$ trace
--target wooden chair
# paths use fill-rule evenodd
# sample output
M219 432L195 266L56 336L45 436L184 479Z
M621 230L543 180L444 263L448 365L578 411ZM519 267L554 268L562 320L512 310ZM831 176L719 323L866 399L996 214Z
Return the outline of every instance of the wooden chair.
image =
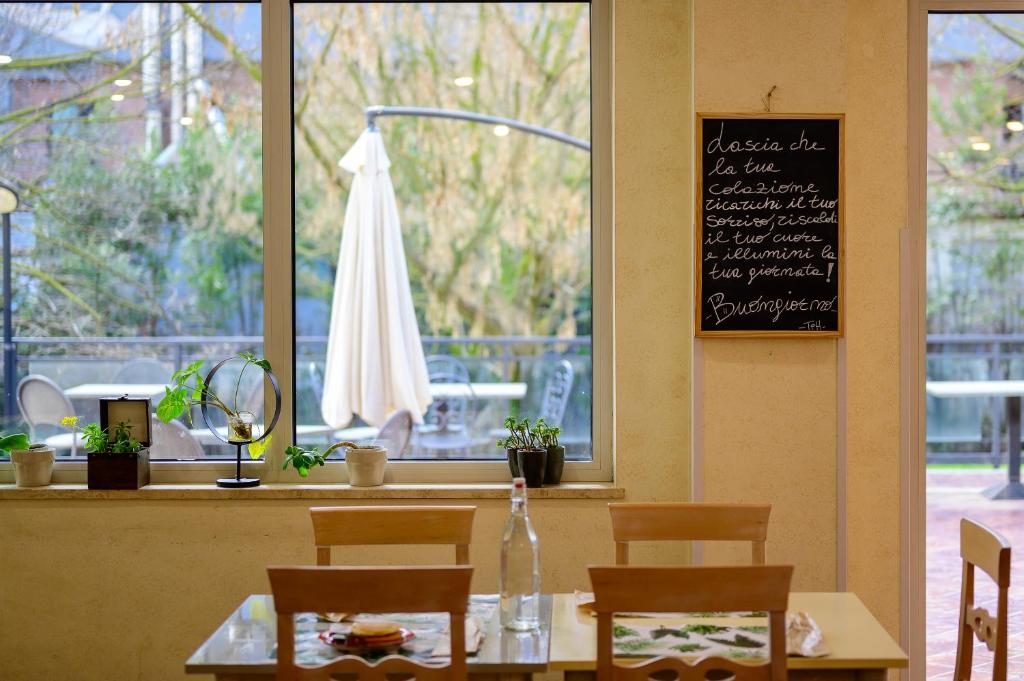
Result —
M305 567L268 567L277 617L277 681L329 681L337 674L354 674L359 679L386 681L390 675L403 674L423 680L462 680L466 679L465 622L473 568L464 566L440 567L395 567L365 568L309 566ZM371 613L402 612L416 613L445 612L450 614L451 663L444 666L421 664L400 655L390 655L372 663L360 657L347 655L314 668L295 664L294 617L295 613L319 611Z
M970 681L971 675L974 636L994 653L992 681L1007 681L1008 623L1008 590L1010 582L1011 558L1011 547L1007 540L1001 535L981 524L963 517L960 524L961 554L963 565L961 592L960 621L954 677L955 681ZM997 614L993 618L986 608L975 607L974 580L976 566L981 569L995 582L998 589Z
M597 681L646 680L654 673L672 671L680 681L733 676L733 681L785 681L787 674L785 618L793 566L681 567L616 567L589 567L595 598L594 608L597 614ZM613 614L617 612L704 612L709 611L767 611L769 616L770 658L767 664L748 665L724 658L707 657L692 663L677 657L659 657L631 666L615 665L613 649Z
M765 546L769 516L772 508L770 504L672 503L611 503L609 507L616 550L616 565L629 565L629 541L662 541L666 540L689 541L711 540L716 541L750 541L752 545L752 563L758 565L765 564Z
M331 565L331 547L362 545L423 545L450 544L455 546L455 564L468 565L473 522L476 506L349 506L345 507L315 507L310 509L317 553L317 565Z

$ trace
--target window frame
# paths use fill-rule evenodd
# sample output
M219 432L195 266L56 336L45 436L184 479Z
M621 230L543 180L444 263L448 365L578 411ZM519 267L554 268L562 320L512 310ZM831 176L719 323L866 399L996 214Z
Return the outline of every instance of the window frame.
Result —
M295 383L294 180L293 70L292 7L291 0L261 0L262 66L263 206L264 210L263 255L264 353L275 369L282 393L282 412L273 439L263 461L243 461L243 475L258 477L265 483L347 484L347 467L334 464L312 470L308 479L300 479L293 470L282 471L286 441L294 441L295 415ZM612 284L612 194L611 11L610 0L591 0L591 150L592 366L592 460L587 462L567 461L562 478L567 482L609 482L613 481ZM386 482L404 483L483 483L508 481L508 467L505 461L400 461L389 461ZM233 477L235 464L228 460L208 461L152 461L150 478L154 484L186 484L209 483L218 477ZM55 463L53 478L54 483L85 483L86 463L80 460ZM0 482L13 482L12 463L0 462Z

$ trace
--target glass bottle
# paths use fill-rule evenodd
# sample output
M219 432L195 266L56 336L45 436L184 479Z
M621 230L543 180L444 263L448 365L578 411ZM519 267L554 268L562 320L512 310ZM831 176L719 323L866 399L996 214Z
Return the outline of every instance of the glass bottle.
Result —
M518 477L513 480L510 517L503 532L499 589L501 623L507 629L518 631L529 631L539 628L540 592L539 553L538 539L527 514L527 492L524 478Z

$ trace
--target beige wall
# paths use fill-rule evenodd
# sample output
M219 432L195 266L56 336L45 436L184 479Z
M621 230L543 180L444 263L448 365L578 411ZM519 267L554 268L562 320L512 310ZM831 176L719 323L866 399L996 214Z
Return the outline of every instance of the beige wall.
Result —
M616 480L631 499L684 500L691 496L691 426L696 422L704 473L699 483L708 499L771 500L775 505L768 558L797 564L797 587L833 589L837 578L837 443L843 402L848 415L849 583L894 632L898 611L897 233L905 217L905 8L902 2L698 0L693 13L685 0L616 0L614 24L615 233L614 278ZM296 501L213 502L209 501L0 501L0 677L13 680L43 678L166 680L180 678L184 659L247 593L267 590L264 568L269 563L312 562L307 504ZM696 100L698 110L757 110L761 95L777 83L776 110L847 112L847 336L845 351L835 341L706 340L691 367L693 49L696 53ZM612 560L606 507L602 501L550 500L530 504L541 539L544 590L567 590L587 586L585 565ZM500 532L507 504L480 502L473 551L476 590L494 590ZM638 560L685 560L683 546L655 554L645 546L633 555ZM352 560L400 560L408 554L380 550L351 554ZM423 562L448 560L443 552L423 550ZM693 374L703 378L691 400Z
M796 588L830 590L845 581L895 635L899 628L899 235L906 222L907 5L904 1L818 0L695 0L695 109L700 112L751 112L761 110L761 98L775 85L774 112L846 113L845 181L846 340L707 339L699 341L695 412L705 500L761 500L773 502L768 560L794 563ZM839 531L844 492L847 530L845 575L837 557L844 541ZM839 477L844 447L847 471L845 482ZM706 558L713 559L724 552L708 548Z

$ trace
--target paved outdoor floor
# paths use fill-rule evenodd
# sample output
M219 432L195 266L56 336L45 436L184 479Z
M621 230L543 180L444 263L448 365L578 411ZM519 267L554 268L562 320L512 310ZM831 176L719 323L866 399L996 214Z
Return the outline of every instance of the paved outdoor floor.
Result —
M927 665L926 676L928 680L939 679L952 681L956 653L957 625L962 565L959 556L959 518L966 516L983 523L1006 536L1015 548L1009 603L1009 661L1008 678L1017 681L1024 680L1024 501L992 501L981 495L980 491L1005 478L1005 471L972 471L929 471L927 478ZM991 655L983 644L976 644L973 681L991 680ZM995 591L985 575L978 571L977 600L995 614Z

